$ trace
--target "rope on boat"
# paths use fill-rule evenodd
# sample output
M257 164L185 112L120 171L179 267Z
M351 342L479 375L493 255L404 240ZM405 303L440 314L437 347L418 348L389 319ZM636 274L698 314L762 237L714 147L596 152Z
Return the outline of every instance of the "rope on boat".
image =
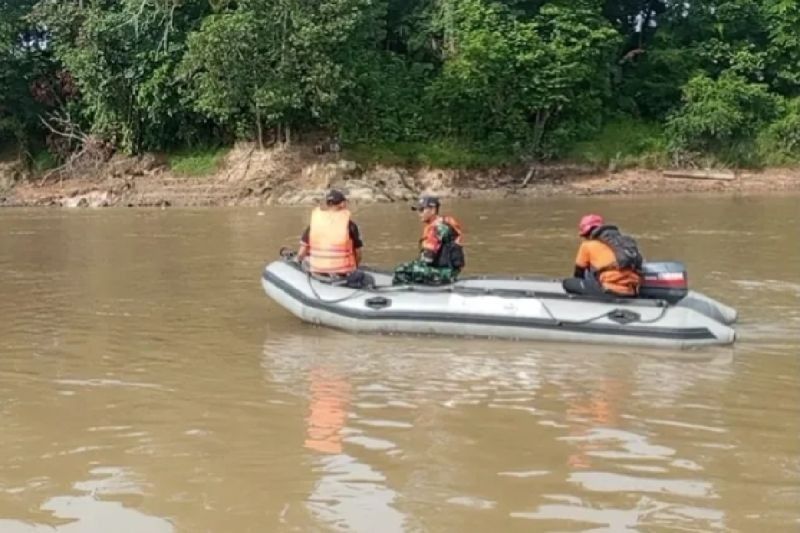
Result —
M586 324L605 318L609 317L609 314L614 312L605 312L599 315L582 320L577 321L563 320L556 318L545 303L540 298L540 304L550 318L558 325L566 324L569 325L581 325ZM662 305L660 313L656 317L647 320L643 320L640 318L630 321L630 323L638 323L645 324L654 323L662 319L666 313L667 309L667 305Z
M321 297L315 288L312 281L314 279L310 272L306 272L308 284L311 291L315 297L321 302L331 304L336 304L344 302L354 298L358 296L363 292L362 289L355 289L354 292L347 295L341 298L334 299L330 300L326 300ZM331 286L335 286L332 282Z
M323 299L313 285L313 279L322 283L326 283L332 286L341 286L346 283L346 279L338 280L327 282L314 277L309 271L304 270L310 290L316 299L323 303L333 304L342 303L357 297L365 292L365 288L358 288L356 289L344 286L355 291L343 297L330 300ZM409 290L407 287L373 287L369 288L371 292L380 293L401 292Z
M661 307L661 311L659 315L652 319L644 320L638 320L639 323L646 324L653 323L659 321L666 313L668 307L666 304Z

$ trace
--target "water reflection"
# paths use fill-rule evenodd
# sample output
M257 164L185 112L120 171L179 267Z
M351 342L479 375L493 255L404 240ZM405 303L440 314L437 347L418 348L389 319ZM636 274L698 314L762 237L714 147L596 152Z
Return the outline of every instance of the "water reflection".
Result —
M325 368L315 367L309 371L309 382L310 410L307 422L307 437L305 441L305 446L312 450L324 453L335 454L342 454L342 431L345 427L350 399L350 383L342 377L331 373Z
M575 452L570 455L567 461L568 465L575 469L591 468L592 464L589 457L597 447L597 439L592 438L591 434L597 426L608 428L618 427L619 421L619 411L623 400L624 384L618 379L601 379L597 389L569 401L566 410L570 436L562 438L575 444Z
M589 523L612 530L679 523L689 519L709 530L721 529L725 512L714 503L721 496L705 472L712 464L697 463L693 449L720 442L726 431L713 423L718 406L704 402L705 411L692 402L693 391L715 381L720 387L732 376L732 349L723 349L694 353L583 347L578 354L563 346L475 340L471 341L389 336L357 336L307 326L301 334L272 335L265 341L263 365L268 381L306 397L309 401L305 446L314 455L312 473L318 479L306 502L315 517L335 528L369 531L370 514L382 516L388 530L407 528L428 502L439 501L471 513L497 513L501 501L509 520L538 520L545 529L556 523ZM437 529L451 527L446 516L429 518L419 527ZM474 452L490 448L494 455L475 457ZM554 483L563 489L559 493L545 490ZM685 434L673 444L675 432ZM411 471L398 477L393 470Z
M43 525L17 520L0 519L0 531L7 533L35 533L46 532L69 533L107 533L112 531L116 533L170 533L174 531L173 525L165 519L149 516L118 501L103 500L103 496L141 495L141 490L131 473L124 469L113 467L96 467L89 472L95 477L74 483L73 488L83 494L58 496L49 499L41 505L40 509L51 514L54 519L61 523Z
M280 340L277 347L273 337L268 338L265 344L263 366L268 373L270 382L277 383L296 393L298 383L307 383L305 395L309 403L304 446L313 454L310 472L316 480L306 500L307 508L315 519L337 530L361 532L374 531L376 522L381 524L381 531L404 531L405 516L395 508L397 493L388 486L386 477L380 469L356 457L359 448L376 451L383 451L394 448L394 444L385 440L372 438L363 430L348 424L349 419L358 417L351 405L352 391L351 372L341 364L342 348L350 348L312 337L292 335ZM379 421L375 421L376 426L383 426ZM292 347L291 352L281 348Z

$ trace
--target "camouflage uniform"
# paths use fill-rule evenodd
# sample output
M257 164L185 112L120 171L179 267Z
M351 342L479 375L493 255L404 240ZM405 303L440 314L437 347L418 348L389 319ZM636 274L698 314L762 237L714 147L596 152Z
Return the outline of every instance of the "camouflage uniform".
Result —
M455 282L459 273L458 269L447 267L441 267L433 265L435 256L440 250L443 244L460 240L460 235L454 227L459 228L458 223L449 217L439 217L424 228L422 239L420 241L422 250L420 259L398 265L394 272L393 285L406 284L443 285Z
M438 268L426 263L422 260L416 260L399 265L395 270L393 281L393 285L410 284L439 285L449 284L457 281L458 271L451 268Z

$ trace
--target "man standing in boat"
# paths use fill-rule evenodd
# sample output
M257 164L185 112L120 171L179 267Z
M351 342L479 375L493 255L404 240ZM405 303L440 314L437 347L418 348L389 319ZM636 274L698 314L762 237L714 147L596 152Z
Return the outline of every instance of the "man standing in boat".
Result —
M323 206L317 207L312 211L310 223L301 236L301 244L297 256L299 263L308 258L308 270L316 276L329 278L333 281L344 280L346 285L355 288L363 287L367 277L357 268L361 262L363 244L358 226L352 221L346 197L340 190L332 189L326 193Z
M579 225L579 234L582 239L575 262L574 277L564 280L563 285L566 292L575 294L596 295L608 294L613 296L630 297L638 296L642 280L641 272L643 264L643 259L636 242L632 237L620 233L616 226L607 225L600 214L588 214L581 218Z
M414 261L402 264L395 269L393 284L417 284L438 285L451 283L455 281L458 275L465 265L465 259L463 249L463 231L460 223L454 217L440 215L440 200L436 197L424 195L412 209L419 212L419 217L423 224L423 232L420 241L420 258Z

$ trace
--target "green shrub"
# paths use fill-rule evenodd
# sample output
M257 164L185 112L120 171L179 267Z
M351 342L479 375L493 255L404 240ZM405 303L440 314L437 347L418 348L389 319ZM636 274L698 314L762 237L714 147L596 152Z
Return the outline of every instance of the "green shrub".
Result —
M40 174L56 167L58 163L56 159L48 150L44 149L32 155L31 164L32 169L35 174Z
M206 147L204 148L195 148L187 149L169 154L168 159L169 164L172 171L178 174L197 177L212 174L219 169L221 163L225 156L229 151L230 147Z
M780 117L766 127L758 137L758 148L759 156L766 165L775 165L796 164L800 163L800 96L789 101Z
M472 146L454 141L430 141L432 142L359 144L348 148L346 156L364 164L406 165L415 166L426 166L448 168L484 168L516 162L517 158L511 151L484 146Z
M624 168L634 166L644 166L650 168L663 166L667 160L666 144L663 132L659 125L649 122L637 120L630 117L621 117L608 122L598 131L588 139L575 143L566 155L566 159L580 163L586 163L598 166L612 166L616 168Z
M766 85L749 82L741 76L727 72L715 80L703 73L694 77L683 87L683 106L668 119L666 133L669 150L677 160L687 162L699 154L711 155L723 162L741 165L757 164L757 155L754 144L757 134L761 128L776 116L780 101L779 97L769 92Z

